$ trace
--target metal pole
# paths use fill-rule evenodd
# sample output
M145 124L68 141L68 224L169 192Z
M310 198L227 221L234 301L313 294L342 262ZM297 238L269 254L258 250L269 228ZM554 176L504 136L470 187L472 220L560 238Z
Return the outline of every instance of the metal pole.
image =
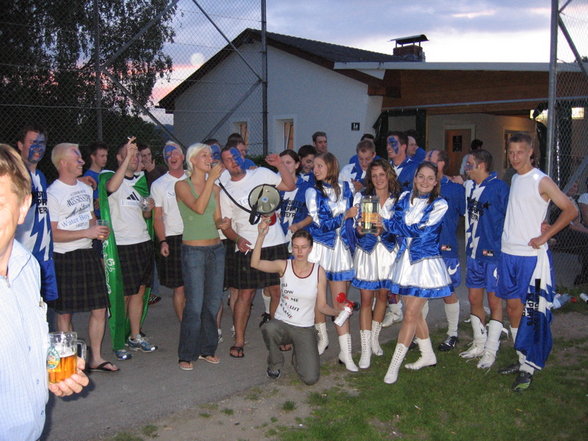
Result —
M96 118L97 141L103 141L103 130L102 107L101 75L100 62L100 22L98 0L94 0L94 54L95 76L95 96Z
M547 136L546 157L546 172L548 176L552 176L553 170L553 150L556 139L557 128L556 127L556 98L557 76L557 47L558 25L558 18L559 14L558 7L558 0L552 0L550 35L550 62L549 79L548 102ZM559 176L555 183L559 184Z
M267 53L267 46L266 33L267 29L266 14L266 0L261 0L261 23L262 27L261 34L262 56L262 114L263 136L262 144L263 146L263 152L264 156L268 154L268 86L268 76Z

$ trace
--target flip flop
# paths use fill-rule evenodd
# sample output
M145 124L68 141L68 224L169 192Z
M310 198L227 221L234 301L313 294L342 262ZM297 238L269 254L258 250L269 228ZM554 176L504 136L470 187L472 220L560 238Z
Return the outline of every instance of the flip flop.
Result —
M209 363L214 364L219 364L220 362L220 360L216 357L212 355L208 355L206 356L200 355L199 358L199 360L203 360Z
M89 372L99 372L112 373L120 371L120 368L112 369L114 366L110 361L106 361L95 367L88 367L86 370ZM109 366L112 368L107 368L107 366Z
M191 361L185 360L179 360L178 366L181 370L188 371L192 371L193 369L193 365ZM182 363L186 363L188 365L183 366L182 367Z
M231 346L230 351L230 356L233 358L242 358L244 357L244 353L243 348L242 346ZM233 355L234 351L237 355Z

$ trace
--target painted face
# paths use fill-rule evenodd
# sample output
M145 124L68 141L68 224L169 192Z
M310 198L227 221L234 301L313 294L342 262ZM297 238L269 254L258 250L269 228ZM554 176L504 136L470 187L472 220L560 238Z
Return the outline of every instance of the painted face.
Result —
M389 136L387 139L387 149L388 155L391 159L392 158L398 155L400 146L400 144L397 137L395 136Z
M77 177L81 175L83 171L83 166L85 162L83 161L82 157L78 148L71 146L64 155L62 159L64 163L64 167L63 169L67 175Z
M246 145L242 143L239 143L236 148L240 152L242 157L245 158L248 152L248 149Z
M233 155L231 151L223 151L221 154L221 159L224 166L229 172L230 176L239 176L244 173L241 167L235 160L235 155Z
M379 166L376 166L371 169L371 180L373 185L376 190L384 190L388 188L388 178L387 174L383 168Z
M327 137L323 136L317 136L314 145L316 149L319 153L326 153L328 149Z
M12 242L14 233L18 224L24 222L30 203L30 195L21 202L17 195L13 190L13 186L11 178L7 174L0 176L0 224L3 228L0 228L0 252L4 253Z
M472 155L468 155L466 161L464 165L464 170L466 174L467 175L473 178L472 174L475 174L476 164L474 157Z
M437 183L437 178L433 170L427 167L422 167L417 173L415 177L415 183L416 189L419 195L424 195L430 193L434 188Z
M371 151L359 151L357 155L358 160L361 168L365 171L373 160L375 156L375 152Z
M22 156L25 161L31 164L37 164L44 156L46 149L46 141L45 137L42 133L34 131L28 131L25 136L23 142L18 141L18 146Z
M308 174L312 172L313 172L315 156L316 155L310 154L301 159L302 169L303 173Z
M286 155L280 156L280 159L282 163L290 173L294 175L300 163L295 161L289 154L284 154Z
M316 180L323 181L326 179L328 172L328 168L326 164L323 159L317 157L314 161L314 168L313 170Z
M312 247L307 239L303 237L296 237L292 242L292 254L295 259L302 261L306 261L312 249Z
M218 144L214 144L210 146L212 154L213 160L214 162L219 161L221 160L221 156L220 151L221 153L221 148Z

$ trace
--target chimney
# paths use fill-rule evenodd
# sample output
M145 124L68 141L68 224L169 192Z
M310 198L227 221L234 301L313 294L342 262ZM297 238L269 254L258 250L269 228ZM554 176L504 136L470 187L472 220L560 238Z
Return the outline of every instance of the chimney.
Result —
M428 38L423 34L395 39L389 41L395 41L396 45L393 51L393 55L401 59L401 61L421 62L425 62L425 54L421 46L421 42L428 41Z

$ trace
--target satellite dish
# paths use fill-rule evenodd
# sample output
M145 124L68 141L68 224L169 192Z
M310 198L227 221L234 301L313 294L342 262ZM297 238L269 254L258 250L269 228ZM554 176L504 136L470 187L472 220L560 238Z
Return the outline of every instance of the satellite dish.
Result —
M270 216L277 210L281 202L281 198L277 189L273 186L267 184L263 184L253 188L249 195L248 201L251 208L250 223L254 224L258 222L260 215Z

